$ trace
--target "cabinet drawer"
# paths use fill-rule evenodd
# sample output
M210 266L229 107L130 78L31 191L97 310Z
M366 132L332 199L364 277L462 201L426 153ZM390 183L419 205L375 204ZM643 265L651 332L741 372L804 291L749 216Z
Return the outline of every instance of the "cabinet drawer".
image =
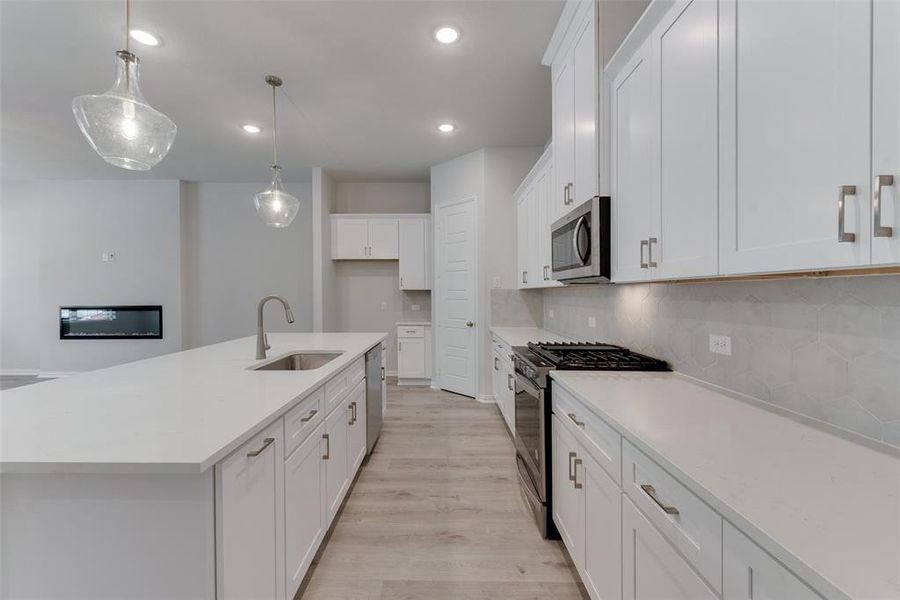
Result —
M326 383L324 388L326 408L325 412L328 414L334 409L354 386L359 381L365 377L365 365L364 360L361 356L360 358Z
M398 326L398 330L397 334L399 338L424 338L424 331L425 327L422 325L406 325L404 326Z
M616 483L621 485L621 435L602 419L589 410L577 399L566 390L553 382L552 387L553 410L593 457L609 474Z
M626 493L671 544L675 546L690 563L717 592L722 590L722 518L716 512L629 442L625 440L623 444L623 488Z
M323 420L323 406L325 394L324 386L320 388L305 398L296 406L286 413L284 418L285 436L285 457L289 456L309 434Z
M504 341L495 335L492 338L492 348L500 353L501 356L508 359L512 352L511 347Z

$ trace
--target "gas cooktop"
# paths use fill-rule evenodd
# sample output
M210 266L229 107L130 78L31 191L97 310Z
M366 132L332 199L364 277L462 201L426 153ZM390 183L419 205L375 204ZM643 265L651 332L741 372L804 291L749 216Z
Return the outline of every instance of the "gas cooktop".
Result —
M568 370L629 370L652 371L669 371L667 362L634 352L623 347L610 344L574 342L563 343L557 342L552 343L544 342L533 343L529 342L527 346L532 353L553 368Z

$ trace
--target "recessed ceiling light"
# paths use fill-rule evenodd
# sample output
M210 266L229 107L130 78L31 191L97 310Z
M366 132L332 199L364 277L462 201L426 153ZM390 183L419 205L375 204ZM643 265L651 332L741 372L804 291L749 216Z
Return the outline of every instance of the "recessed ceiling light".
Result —
M261 132L262 128L256 125L252 124L244 124L240 127L244 132L252 134L257 134Z
M160 46L160 39L155 35L147 31L136 29L132 29L129 33L131 38L139 43L149 46Z
M440 43L445 44L451 44L457 42L461 36L460 31L458 28L451 26L442 26L435 29L433 35L435 40Z
M456 130L456 126L451 123L441 123L437 128L440 132L445 133L450 133Z

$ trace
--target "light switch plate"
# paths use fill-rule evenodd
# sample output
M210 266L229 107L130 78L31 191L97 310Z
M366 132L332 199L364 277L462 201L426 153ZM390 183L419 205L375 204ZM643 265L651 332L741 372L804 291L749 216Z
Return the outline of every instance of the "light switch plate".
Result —
M723 335L710 334L709 339L709 349L711 353L723 355L727 356L731 356L732 352L731 347L731 337Z
M596 328L596 317L592 316L591 316L589 317L588 318L588 327L591 328Z

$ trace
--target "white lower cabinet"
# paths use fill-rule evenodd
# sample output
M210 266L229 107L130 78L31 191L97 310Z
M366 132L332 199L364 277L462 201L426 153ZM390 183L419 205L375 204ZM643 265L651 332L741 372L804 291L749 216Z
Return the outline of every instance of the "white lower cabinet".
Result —
M347 440L348 444L348 473L351 480L365 458L367 448L366 437L367 433L366 394L366 379L358 383L347 399L349 415Z
M325 461L325 482L323 486L327 519L329 527L341 504L343 499L349 487L350 479L348 456L349 445L347 441L349 430L349 409L339 409L334 410L326 419L325 431L322 435L325 443L323 457Z
M426 369L425 354L426 352L424 336L419 338L402 338L398 339L398 376L405 378L424 378Z
M580 446L565 427L555 413L552 417L552 450L553 460L552 465L553 491L553 519L574 563L580 570L582 566L584 533L583 524L580 514L582 507L582 499L576 486L574 471L577 467L576 462Z
M216 467L217 590L220 599L284 600L284 539L281 534L284 523L283 419L279 420L258 434Z
M582 483L583 508L584 554L582 572L582 579L592 599L611 600L621 598L621 575L622 565L621 542L621 515L622 493L618 486L592 457L586 453L578 455L583 457L583 474L576 473L577 480Z
M623 500L622 515L622 565L623 599L628 600L691 600L716 599L716 595L703 581L627 497Z
M325 478L323 453L324 441L322 437L325 427L324 422L320 424L285 461L285 536L286 598L292 598L304 576L328 527L324 507L322 488Z
M733 526L726 522L724 530L723 551L723 575L724 581L723 592L725 600L821 600L822 597L784 567Z

